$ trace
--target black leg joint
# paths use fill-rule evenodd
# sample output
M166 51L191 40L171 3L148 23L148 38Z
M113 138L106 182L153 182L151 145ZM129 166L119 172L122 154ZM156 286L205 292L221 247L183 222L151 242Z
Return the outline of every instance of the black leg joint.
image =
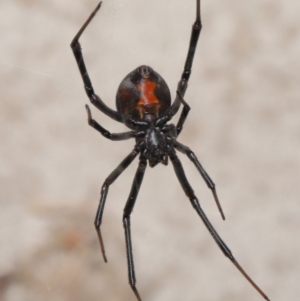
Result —
M93 103L97 102L92 85L89 86L86 86L84 87L87 95L90 99L91 103L95 104ZM87 81L86 79L85 82Z
M76 39L75 39L71 42L70 47L71 47L73 51L80 50L82 49L80 44L78 40Z
M106 179L101 189L101 198L99 203L99 207L98 207L95 219L94 224L96 228L99 228L102 222L102 218L105 202L102 201L106 199L108 192L110 184L111 186L111 181L107 180Z
M189 198L192 205L195 210L198 211L199 203L198 205L198 201L195 197L191 197Z
M130 227L130 219L128 217L128 213L127 215L124 211L123 218L123 227L125 228Z

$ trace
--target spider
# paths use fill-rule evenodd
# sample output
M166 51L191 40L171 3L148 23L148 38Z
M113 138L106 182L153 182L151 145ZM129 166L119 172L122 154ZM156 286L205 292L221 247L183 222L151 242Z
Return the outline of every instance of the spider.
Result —
M131 238L130 219L145 172L147 163L152 167L160 163L167 165L170 159L179 182L192 205L220 249L261 295L266 300L270 300L246 273L238 263L230 250L213 227L200 205L191 186L188 181L181 163L177 155L176 150L186 155L195 166L212 193L223 220L225 217L217 196L215 185L191 149L177 141L189 112L190 108L183 98L187 88L197 44L202 26L200 14L200 0L196 0L196 19L193 25L188 52L183 72L177 88L176 98L172 104L169 88L163 78L149 66L143 65L130 72L122 81L117 91L116 100L117 111L110 108L95 93L85 65L79 39L84 31L101 7L102 2L100 2L71 42L71 46L83 80L86 93L92 104L102 112L111 118L126 125L131 131L120 133L111 133L94 120L88 105L86 107L89 125L101 133L104 137L113 141L127 140L135 137L136 144L130 153L109 175L102 186L100 199L94 223L97 233L103 258L107 262L103 241L100 229L105 204L108 192L110 186L133 161L139 154L139 162L130 193L124 209L123 218L127 257L129 283L137 299L142 301L136 286L136 281ZM177 126L168 123L179 110L181 103L183 107Z

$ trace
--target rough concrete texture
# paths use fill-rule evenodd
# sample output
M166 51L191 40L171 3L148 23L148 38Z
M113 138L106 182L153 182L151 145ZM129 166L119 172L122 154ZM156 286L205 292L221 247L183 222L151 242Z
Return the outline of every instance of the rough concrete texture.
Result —
M0 5L0 91L0 167L1 182L0 199L0 301L100 301L136 300L128 284L122 221L122 213L137 164L136 160L111 187L104 215L103 232L109 264L102 260L93 223L101 186L105 178L132 149L134 141L110 142L88 126L84 106L88 101L69 43L98 2L93 0L39 0L1 0ZM180 154L188 176L207 214L240 263L272 300L298 300L300 293L300 206L300 104L299 100L300 58L300 2L296 0L281 1L277 0L202 0L203 27L193 67L193 72L185 99L192 109L179 140L193 149L217 185L217 190L227 218L226 222L222 221L209 190L189 160ZM144 301L197 301L201 300L246 301L262 299L222 254L190 205L177 180L171 166L161 166L147 170L132 218L133 242L138 288ZM81 39L85 58L95 89L110 107L115 107L115 93L120 82L127 73L142 64L149 64L166 79L174 97L187 51L191 26L195 16L195 0L106 0L101 10ZM111 120L92 106L93 117L112 132L122 132L126 127Z

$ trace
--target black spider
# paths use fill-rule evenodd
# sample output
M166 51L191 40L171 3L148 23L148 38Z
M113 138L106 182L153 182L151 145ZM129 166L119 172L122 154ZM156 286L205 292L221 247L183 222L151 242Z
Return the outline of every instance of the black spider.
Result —
M216 193L215 185L198 160L194 153L186 146L178 142L177 140L190 109L189 105L184 101L183 97L186 91L199 35L202 27L200 15L200 0L196 0L196 19L192 27L190 43L183 73L178 85L176 97L172 105L169 88L163 78L149 66L140 66L127 75L121 83L118 89L116 99L117 111L110 109L95 93L85 65L79 41L81 35L100 8L101 1L74 38L71 44L84 84L86 92L92 104L105 114L113 119L126 125L131 131L120 133L111 133L102 127L98 122L93 119L87 104L88 124L98 131L105 137L111 140L116 141L135 138L136 143L132 151L107 178L102 186L100 200L95 220L95 227L97 232L104 261L107 262L100 227L105 203L109 187L140 153L138 167L128 199L124 209L123 220L125 235L128 266L129 283L139 301L141 301L136 285L131 239L130 218L143 178L148 161L151 168L160 163L167 165L170 157L177 177L185 193L199 216L222 251L263 297L267 300L270 300L250 278L236 261L231 252L213 227L202 209L194 192L187 179L181 163L176 154L176 149L186 155L192 161L211 190L223 219L225 218ZM183 107L177 126L168 123L178 111L182 103Z

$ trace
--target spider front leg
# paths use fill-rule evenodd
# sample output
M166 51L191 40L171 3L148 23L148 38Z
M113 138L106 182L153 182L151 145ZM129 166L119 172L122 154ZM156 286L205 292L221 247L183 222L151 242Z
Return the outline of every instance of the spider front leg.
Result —
M141 154L139 165L135 175L130 193L126 204L124 210L123 219L123 223L125 234L126 249L127 255L128 271L129 283L136 296L139 301L141 301L141 298L136 287L136 281L134 265L132 247L131 237L130 222L130 216L134 207L139 190L143 179L147 164L146 151Z
M143 145L142 143L136 145L134 149L118 166L107 178L102 186L100 199L94 223L95 227L98 237L102 254L103 256L104 261L107 262L107 258L106 258L104 245L101 233L100 228L102 222L102 218L105 204L109 188L109 187L119 176L132 162L136 157L140 151L140 150Z
M188 81L191 74L191 70L195 53L199 37L202 27L200 9L200 0L196 0L196 19L193 25L191 34L190 43L186 60L183 73L181 79L184 80ZM184 95L184 93L181 94Z
M79 39L86 28L99 10L101 6L102 2L100 2L92 13L87 20L83 25L72 41L70 46L71 46L74 55L81 75L83 80L86 92L92 104L94 105L101 111L108 116L117 121L122 122L122 117L120 113L111 109L101 100L99 96L95 94L93 87L86 68L82 53L81 46L79 42Z
M225 256L229 258L229 259L244 276L251 284L261 295L264 299L270 301L270 300L265 294L257 285L248 275L242 268L236 260L230 250L221 238L208 219L201 207L197 198L194 193L194 192L187 179L183 168L181 163L179 159L173 150L169 156L173 165L176 175L185 193L190 200L192 205L208 230L211 235Z
M192 27L191 37L190 38L190 42L186 59L183 72L177 88L182 97L184 96L187 88L189 79L191 74L194 57L195 54L198 41L202 27L200 8L200 0L196 0L196 19ZM180 106L180 100L178 96L177 96L174 102L171 107L175 112L175 114L178 110Z

